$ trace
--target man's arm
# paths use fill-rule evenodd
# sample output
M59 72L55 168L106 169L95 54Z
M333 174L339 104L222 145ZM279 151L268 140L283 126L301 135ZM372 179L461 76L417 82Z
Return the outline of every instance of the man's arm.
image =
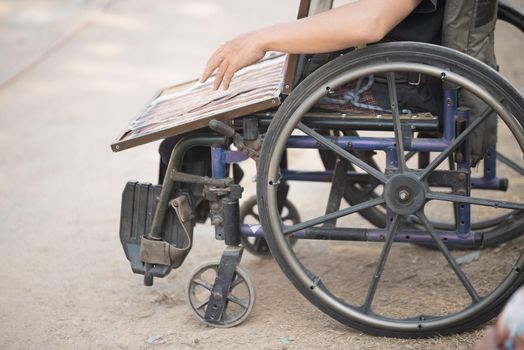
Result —
M360 45L379 41L392 29L414 10L421 0L360 0L319 14L292 22L274 25L241 35L227 42L217 49L209 59L201 79L203 83L216 71L214 88L218 89L221 83L227 90L235 72L242 68L254 63L261 59L267 51L277 51L289 53L314 53L329 52Z

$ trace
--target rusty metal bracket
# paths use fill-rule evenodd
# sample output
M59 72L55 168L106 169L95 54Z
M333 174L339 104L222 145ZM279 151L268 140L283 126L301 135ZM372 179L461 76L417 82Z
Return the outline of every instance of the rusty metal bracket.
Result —
M213 130L222 135L232 139L233 142L237 149L248 157L253 159L257 165L259 161L261 144L260 137L255 140L246 141L240 134L235 131L235 129L228 125L223 122L214 119L209 122L209 127Z

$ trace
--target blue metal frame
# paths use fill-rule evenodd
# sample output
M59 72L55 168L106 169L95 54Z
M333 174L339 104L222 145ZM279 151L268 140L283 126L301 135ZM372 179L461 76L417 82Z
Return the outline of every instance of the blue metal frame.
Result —
M426 152L438 152L446 149L455 137L455 118L460 117L469 121L469 112L461 110L457 111L458 99L458 93L456 89L445 89L443 93L443 101L442 138L416 138L412 140L411 145L405 145L405 151ZM331 141L342 148L363 151L384 151L386 155L386 171L393 170L397 167L397 156L394 138L365 137L355 136L331 136ZM449 243L470 245L479 243L478 238L471 230L471 210L469 204L459 203L456 216L458 221L456 232L445 231L439 232L442 238ZM484 176L470 179L473 188L503 190L508 180L496 178L496 148L489 150L484 162ZM226 165L240 162L248 158L241 151L231 151L219 146L211 148L212 168L212 174L214 178L226 178ZM293 181L330 182L334 171L301 171L281 169L282 180ZM431 237L418 230L404 229L397 234L395 241L404 242L431 243ZM287 148L310 149L316 149L320 148L317 141L313 138L308 136L290 136L287 143ZM259 225L241 224L241 235L247 237L263 237L263 228ZM367 241L382 241L387 234L388 228L383 229L365 229L365 236ZM456 165L469 174L471 165L468 148L464 161ZM292 233L291 238L309 238L305 229ZM216 237L224 237L224 230L222 225L215 225ZM349 172L348 176L362 176L362 174ZM390 217L392 213L388 212L386 216Z
M462 238L467 237L471 232L471 205L466 203L458 203L456 208L457 212L456 216L457 218L457 227L456 227L458 236ZM462 162L457 162L457 170L462 170L469 174L471 166L471 150L470 143L467 138L464 144L465 153ZM457 118L461 118L465 120L466 128L470 123L470 115L469 110L464 110L460 109L462 110L457 111Z

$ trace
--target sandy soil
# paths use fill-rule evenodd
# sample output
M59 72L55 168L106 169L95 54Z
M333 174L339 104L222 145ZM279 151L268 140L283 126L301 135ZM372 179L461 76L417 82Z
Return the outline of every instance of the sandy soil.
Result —
M214 240L210 226L197 226L194 248L183 266L150 288L143 287L141 276L132 274L118 239L120 196L124 183L130 179L155 182L157 166L156 143L113 155L108 146L126 124L158 89L197 76L211 49L235 34L265 24L293 18L298 1L284 2L273 0L254 5L250 2L201 0L188 2L131 0L127 1L79 0L65 2L56 0L0 1L0 165L0 287L0 349L245 349L314 349L318 348L385 349L469 349L483 333L482 329L459 335L421 340L389 339L364 335L332 320L316 309L292 287L273 260L245 255L242 265L252 273L257 290L257 300L251 316L240 326L225 330L208 327L194 318L185 302L186 283L191 271L203 261L218 259L224 245ZM439 287L443 292L435 297L436 303L444 304L457 293L456 283L438 254L418 247L406 246L393 255L399 269L393 271L388 286L391 290L377 297L386 305L396 305L386 311L394 313L409 301L411 293L395 288L399 280L417 296ZM301 242L297 247L298 253L316 269L344 272L337 280L346 282L336 286L343 292L359 293L364 287L378 253L376 247L365 245L327 246ZM521 34L500 26L497 49L502 72L522 91L524 84ZM507 262L495 248L482 253L475 272L480 289L495 282L481 276L499 276L497 268ZM314 194L306 188L295 186L290 197L297 202L305 202L304 193ZM350 258L351 269L336 269L336 265ZM414 274L409 263L421 264L421 269ZM254 194L252 184L246 182L247 194ZM522 198L520 191L512 195Z

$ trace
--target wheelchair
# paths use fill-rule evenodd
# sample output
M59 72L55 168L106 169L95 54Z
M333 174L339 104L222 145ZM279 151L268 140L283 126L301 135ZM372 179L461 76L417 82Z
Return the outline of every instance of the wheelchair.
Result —
M273 56L234 78L248 85L246 91L234 91L219 103L209 98L210 86L193 88L193 100L204 101L198 111L191 106L183 110L186 119L164 126L174 112L166 104L184 94L178 87L161 92L140 116L156 115L157 120L138 119L111 147L116 151L177 134L183 134L174 147L160 185L129 182L123 191L120 238L133 272L144 275L144 285L152 285L155 277L164 277L182 264L191 247L194 224L208 220L215 228L215 238L224 241L226 246L220 261L205 262L194 270L187 287L187 301L197 318L214 327L232 327L244 321L252 310L256 293L249 273L239 265L244 249L258 256L272 255L288 279L305 298L334 320L369 334L399 337L422 337L451 334L472 329L496 316L514 291L524 283L524 195L524 97L496 71L472 57L444 47L412 42L399 42L374 45L340 54L302 78L306 57ZM251 158L256 163L256 194L240 204L242 171L237 165ZM504 1L499 8L499 18L524 31L524 16ZM475 138L491 135L482 160L472 158L471 145ZM376 252L376 260L363 264L360 247ZM292 202L289 195L296 182L303 200ZM350 270L361 270L358 281L345 278ZM465 93L475 106L460 104ZM282 66L288 68L280 87ZM281 89L268 89L277 82ZM261 80L259 88L249 85ZM224 104L236 104L230 111Z

